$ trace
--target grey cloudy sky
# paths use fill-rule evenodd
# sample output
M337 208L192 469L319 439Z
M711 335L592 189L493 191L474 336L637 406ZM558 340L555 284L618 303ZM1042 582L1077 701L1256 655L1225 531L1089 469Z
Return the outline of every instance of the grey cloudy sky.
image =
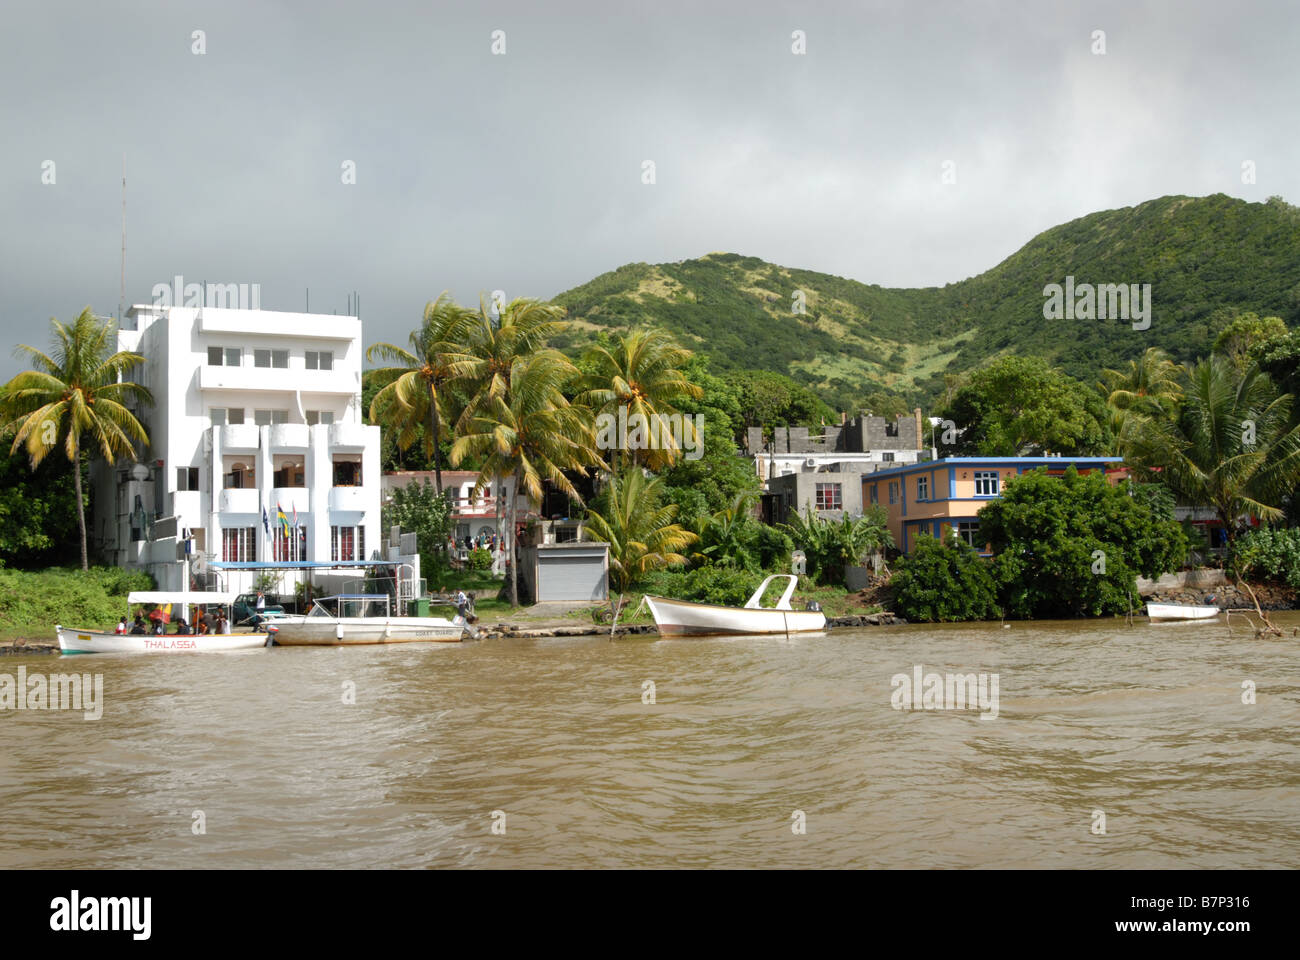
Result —
M549 297L626 262L678 260L722 249L889 286L939 285L987 270L1051 224L1172 193L1300 200L1300 86L1294 76L1300 12L1294 3L819 3L727 2L555 3L59 2L5 3L0 38L0 342L46 344L48 317L69 318L86 304L107 315L118 306L121 156L127 159L127 303L148 300L152 286L180 274L190 281L261 283L264 309L302 309L308 287L313 311L345 312L347 290L359 291L367 340L405 339L426 301L445 288L471 304L481 291ZM806 55L792 54L792 30L806 32ZM1242 161L1255 161L1258 183L1242 183ZM493 30L505 31L506 55L492 55ZM642 184L642 161L656 162L656 184ZM340 182L343 162L356 162L356 185ZM192 54L192 31L205 31L206 54ZM1106 54L1093 54L1093 30L1105 30ZM44 161L55 161L55 184L41 184ZM956 184L941 183L944 161L955 163ZM3 350L0 374L19 369Z

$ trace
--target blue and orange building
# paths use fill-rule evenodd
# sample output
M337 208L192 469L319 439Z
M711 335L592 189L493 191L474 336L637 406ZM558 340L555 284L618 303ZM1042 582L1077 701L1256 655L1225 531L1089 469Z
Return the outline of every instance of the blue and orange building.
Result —
M877 503L886 509L891 533L898 548L905 553L910 553L918 536L925 533L943 540L952 532L985 555L989 553L986 541L980 538L978 513L985 504L1000 497L1008 480L1030 470L1045 469L1048 475L1062 476L1071 465L1081 473L1102 471L1115 483L1124 476L1121 457L1020 456L1016 457L965 457L923 461L864 474L862 480L862 503L864 511Z

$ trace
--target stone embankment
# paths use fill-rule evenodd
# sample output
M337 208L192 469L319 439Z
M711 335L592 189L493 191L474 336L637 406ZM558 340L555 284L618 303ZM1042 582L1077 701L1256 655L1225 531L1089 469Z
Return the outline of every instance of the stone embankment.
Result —
M1234 584L1228 583L1208 588L1162 590L1143 598L1148 602L1205 605L1217 605L1221 609L1254 609L1254 602L1247 590ZM1260 608L1264 610L1287 610L1296 609L1296 590L1284 585L1251 583L1251 587L1259 601Z

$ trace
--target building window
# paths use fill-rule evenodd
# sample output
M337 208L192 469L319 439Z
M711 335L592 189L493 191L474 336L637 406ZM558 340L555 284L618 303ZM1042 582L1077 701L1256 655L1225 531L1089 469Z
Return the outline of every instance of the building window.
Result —
M362 486L362 476L361 463L356 461L336 461L333 465L333 486L339 487L350 486Z
M262 368L288 368L288 350L259 349L254 351L254 366Z
M333 411L306 410L306 421L308 425L325 424L331 424L335 421Z
M230 366L237 367L241 366L242 354L241 348L228 348L210 345L207 349L207 363L211 366Z
M888 490L889 494L889 503L892 505L897 503L898 499L898 486L897 481L890 481Z
M254 414L254 423L259 426L264 426L276 424L283 424L288 422L288 410L255 410Z
M273 486L277 488L300 488L305 487L304 472L304 465L291 463L274 470L273 475Z
M199 490L199 467L179 467L177 470L177 478L176 491L195 491Z
M919 476L917 482L917 501L929 500L928 480L928 476Z
M256 558L256 527L244 528L222 528L222 556L223 562L254 562Z
M974 471L975 496L997 496L999 491L999 475L997 471Z
M231 471L223 475L223 489L250 489L256 487L254 470L245 464L237 462L231 466Z
M841 483L818 483L815 490L816 496L816 510L838 510L842 509Z
M878 489L876 485L871 485L869 493L869 499L871 505L878 505Z
M306 559L306 526L291 527L287 535L282 525L277 525L273 531L272 547L274 560L280 562L300 562Z
M211 420L213 426L236 425L241 425L245 423L245 410L241 408L212 408L210 412Z
M892 452L882 452L882 462L895 462L895 454Z
M979 523L973 521L969 522L958 522L953 532L956 537L977 549L981 549L984 545L979 536Z
M333 355L331 351L306 351L306 368L310 370L332 370L333 366Z
M364 527L349 527L331 526L331 560L335 562L365 560Z

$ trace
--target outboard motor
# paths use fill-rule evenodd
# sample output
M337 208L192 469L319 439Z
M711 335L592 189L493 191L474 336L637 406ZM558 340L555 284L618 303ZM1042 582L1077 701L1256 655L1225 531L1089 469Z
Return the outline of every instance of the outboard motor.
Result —
M275 639L278 632L278 627L267 625L266 630L268 637L265 646L267 647L271 647L276 645Z
M805 604L805 609L808 611L821 611L821 607L818 601L814 600L808 600Z

